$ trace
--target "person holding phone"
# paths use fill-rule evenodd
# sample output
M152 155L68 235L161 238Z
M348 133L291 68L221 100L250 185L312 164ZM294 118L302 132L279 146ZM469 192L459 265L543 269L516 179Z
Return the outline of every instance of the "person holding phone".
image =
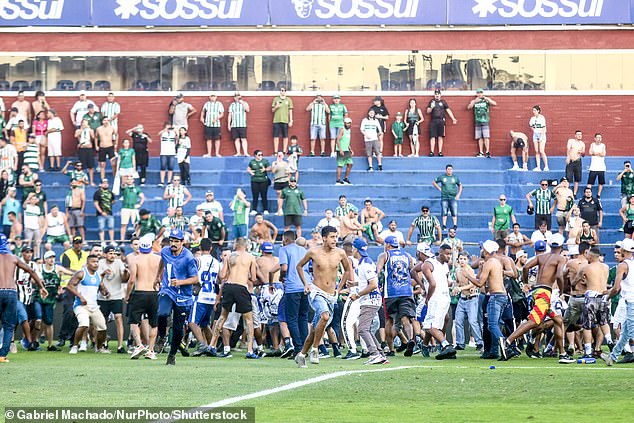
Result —
M286 95L287 89L285 86L280 86L280 94L274 98L272 102L273 124L273 136L274 150L275 152L280 151L279 146L279 138L283 138L283 147L282 151L286 151L288 146L288 129L293 126L293 102L291 98Z
M626 160L624 163L624 167L622 171L617 175L617 181L621 181L621 206L623 207L629 202L628 198L634 194L634 173L632 169L630 160Z

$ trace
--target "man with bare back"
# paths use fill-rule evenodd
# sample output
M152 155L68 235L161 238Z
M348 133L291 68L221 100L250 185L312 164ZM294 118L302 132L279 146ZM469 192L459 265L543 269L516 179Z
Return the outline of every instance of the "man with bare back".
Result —
M341 278L342 286L353 277L350 263L344 250L336 247L337 241L337 231L335 227L327 226L321 230L324 245L309 250L296 266L297 272L304 285L304 292L308 294L310 306L314 311L314 318L308 335L300 352L296 355L295 360L300 368L306 368L306 355L310 350L309 361L314 364L319 364L319 356L318 347L323 337L325 329L333 319L334 306L337 300L337 289L336 285L338 266L343 265L344 273ZM314 278L311 287L307 283L302 267L312 259L313 274Z
M265 242L269 242L274 243L277 236L278 231L276 227L270 222L264 219L263 215L259 212L255 217L255 222L251 229L249 237L250 241L256 242L260 245Z
M560 184L555 187L553 191L556 197L556 218L558 225L558 232L563 235L566 226L568 213L574 204L574 196L573 192L569 187L569 183L566 177L561 178Z
M232 307L235 303L235 312L241 314L245 322L245 327L247 338L247 359L257 359L260 357L253 352L254 324L253 326L253 311L251 296L249 289L249 282L253 283L256 279L257 271L256 261L254 256L246 252L246 239L242 238L238 238L234 243L234 250L228 258L224 257L222 267L219 276L220 280L225 281L222 286L222 296L221 301L222 311L219 319L211 339L210 346L215 346L219 335L229 314L232 310Z
M13 337L14 329L16 325L17 315L16 306L17 308L18 297L15 279L16 271L16 267L21 269L28 273L33 281L39 286L41 299L46 299L48 292L44 287L43 282L31 267L10 252L8 245L8 241L5 235L0 232L0 319L2 322L3 333L2 346L0 349L0 363L8 363L7 355L9 351Z
M522 274L524 284L528 283L529 270L538 265L537 283L533 291L533 308L529 315L529 320L523 323L507 338L504 353L505 360L521 355L521 353L514 343L517 338L540 325L548 315L553 321L554 326L556 346L559 351L559 364L566 364L575 363L574 359L565 353L563 342L563 321L561 316L556 314L551 307L551 296L554 285L563 286L563 271L566 259L560 254L565 240L561 234L554 234L549 241L551 252L534 257L525 264Z
M110 118L104 117L102 121L102 125L96 129L95 134L97 141L95 150L98 152L98 160L100 168L101 177L102 181L105 177L106 167L106 159L110 161L113 172L114 174L116 167L116 132L115 128L110 125Z
M139 254L133 257L128 256L128 264L130 274L125 301L130 309L129 314L130 329L136 347L131 355L130 359L138 359L143 353L145 358L156 361L156 355L154 351L154 346L157 334L158 310L158 298L154 283L161 259L159 255L152 253L152 236L147 235L138 240ZM142 344L139 326L146 317L150 327L147 348Z
M583 140L583 136L582 131L576 129L574 138L569 139L567 142L566 171L566 177L569 182L574 182L574 197L576 197L579 183L582 179L582 158L585 154L585 144Z
M569 345L574 345L575 332L580 329L580 321L584 311L585 305L585 286L581 284L573 284L579 269L587 265L586 251L591 247L587 242L581 242L578 246L569 244L568 248L570 257L565 266L563 272L564 285L561 290L562 293L569 294L568 303L568 307L565 311L564 316L564 328L568 337Z

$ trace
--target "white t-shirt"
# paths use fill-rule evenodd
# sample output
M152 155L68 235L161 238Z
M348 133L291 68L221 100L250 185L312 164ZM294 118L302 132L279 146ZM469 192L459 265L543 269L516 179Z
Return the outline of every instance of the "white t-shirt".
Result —
M36 205L28 204L24 209L24 228L32 230L38 230L40 226L39 225L39 216L41 211L40 207Z
M319 221L316 227L317 230L321 232L322 227L331 226L335 228L336 228L338 232L340 229L341 224L339 220L338 219L333 217L332 219L323 218Z
M540 114L536 117L532 116L529 122L529 126L533 129L534 132L538 134L542 134L545 132L546 128L546 120L544 116Z
M364 118L361 123L360 127L362 132L364 136L364 141L367 142L378 140L378 134L382 133L382 129L378 120L376 119L372 119Z
M29 123L26 117L27 116L22 115L18 113L7 121L5 127L9 130L14 129L12 128L17 127L20 120L24 121L24 128L27 129L29 128Z
M166 130L161 133L160 140L160 155L172 156L176 155L176 143L177 135L175 131L171 130Z
M606 172L605 156L591 155L591 161L589 169L591 171L601 171ZM606 148L605 144L597 144L593 143L590 145L590 149L596 153L602 152L604 153L606 152Z
M50 213L46 214L47 228L47 236L61 236L65 234L64 217L61 212L55 217Z
M185 163L190 163L190 156L188 156L186 160L185 158L188 149L191 150L191 142L190 138L187 136L184 138L179 138L178 140L177 159L178 163L187 162Z
M220 218L220 213L224 212L223 211L223 207L219 201L215 200L211 202L204 202L198 205L204 210L204 214L208 211L210 211L215 217Z
M123 299L125 288L125 284L123 283L122 276L125 269L125 266L121 260L117 259L111 263L102 258L99 262L98 274L101 276L108 268L113 272L109 275L104 275L101 279L110 294L109 298L105 298L99 290L98 296L98 300L119 300Z
M92 104L97 112L99 109L92 100L87 99L83 101L79 100L75 102L71 110L71 113L75 113L75 122L74 122L76 126L80 126L84 116L88 111L88 104Z
M62 133L61 133L64 129L63 123L61 119L57 115L51 119L48 120L47 129L58 129L60 132L52 132L48 134L47 139L50 143L52 141L61 143L62 139Z
M388 229L386 229L379 233L379 237L384 240L389 236L395 236L400 244L404 244L405 242L403 233L401 231L397 230L393 232Z
M355 278L357 282L357 287L359 292L363 290L368 286L369 282L374 279L378 282L378 277L375 263L368 257L362 257L360 260L358 265L355 270ZM377 288L370 293L359 298L359 304L362 306L367 305L380 306L382 303L381 295Z

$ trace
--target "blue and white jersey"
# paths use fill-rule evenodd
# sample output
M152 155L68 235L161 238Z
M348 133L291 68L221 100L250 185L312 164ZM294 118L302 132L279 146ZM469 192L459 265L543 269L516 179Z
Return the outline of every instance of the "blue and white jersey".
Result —
M98 307L97 298L101 282L98 273L90 274L86 267L83 268L84 277L77 286L77 291L87 302L86 306L93 308ZM82 305L79 297L76 297L73 306L75 308Z
M217 279L220 269L220 262L212 256L208 254L206 255L202 255L199 259L199 267L198 272L201 289L196 299L196 303L215 304L217 295L216 288Z
M178 256L173 256L169 247L164 247L161 251L161 256L164 267L159 295L168 295L177 306L190 306L193 304L192 285L187 285L174 287L170 286L170 279L176 279L183 280L198 275L198 268L196 260L191 252L187 248L183 248L181 252Z
M364 290L368 285L369 281L374 280L378 281L378 277L376 269L376 264L368 257L362 257L355 269L355 279L357 283L358 292ZM382 302L381 294L378 288L370 292L370 293L359 298L359 304L362 306L367 305L380 306Z
M383 295L385 298L404 297L408 297L413 295L413 289L411 285L410 264L412 259L409 254L401 250L391 250L386 252L387 258L384 268L385 281L383 289Z

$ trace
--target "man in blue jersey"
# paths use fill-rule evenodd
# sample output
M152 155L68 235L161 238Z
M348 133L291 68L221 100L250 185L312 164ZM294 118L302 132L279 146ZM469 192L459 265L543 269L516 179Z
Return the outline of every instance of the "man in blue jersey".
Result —
M183 339L184 326L193 302L192 295L192 285L199 284L198 265L192 253L183 244L184 236L182 231L178 229L172 229L169 233L170 246L161 249L161 260L154 284L159 287L158 329L159 335L163 340L166 335L168 315L172 314L172 335L170 351L167 358L166 365L175 365L175 356Z
M402 325L403 331L408 341L404 355L409 357L413 355L415 345L412 320L416 315L416 305L414 301L411 280L412 276L420 286L419 274L410 272L416 261L406 252L400 249L399 240L394 236L387 236L385 240L385 252L381 253L377 260L377 273L384 272L383 296L385 300L387 314L396 326L399 321ZM385 327L389 327L387 321ZM398 332L393 329L394 333Z
M217 278L220 271L220 263L211 255L212 241L208 238L203 238L200 243L201 256L197 259L198 263L198 273L201 286L200 292L196 296L189 320L189 327L199 343L199 347L193 355L196 356L207 355L208 349L208 345L211 340L212 335L210 327L211 319L214 313L214 307L218 300Z
M73 305L73 309L78 321L78 327L75 333L74 341L69 354L77 354L80 342L83 338L90 325L96 330L97 334L95 341L95 346L97 351L103 353L111 353L104 344L106 339L106 332L107 328L105 319L100 310L97 300L99 290L104 297L108 298L110 294L103 283L97 271L99 266L99 257L91 254L87 258L86 265L83 269L76 272L71 278L66 289L76 297Z

